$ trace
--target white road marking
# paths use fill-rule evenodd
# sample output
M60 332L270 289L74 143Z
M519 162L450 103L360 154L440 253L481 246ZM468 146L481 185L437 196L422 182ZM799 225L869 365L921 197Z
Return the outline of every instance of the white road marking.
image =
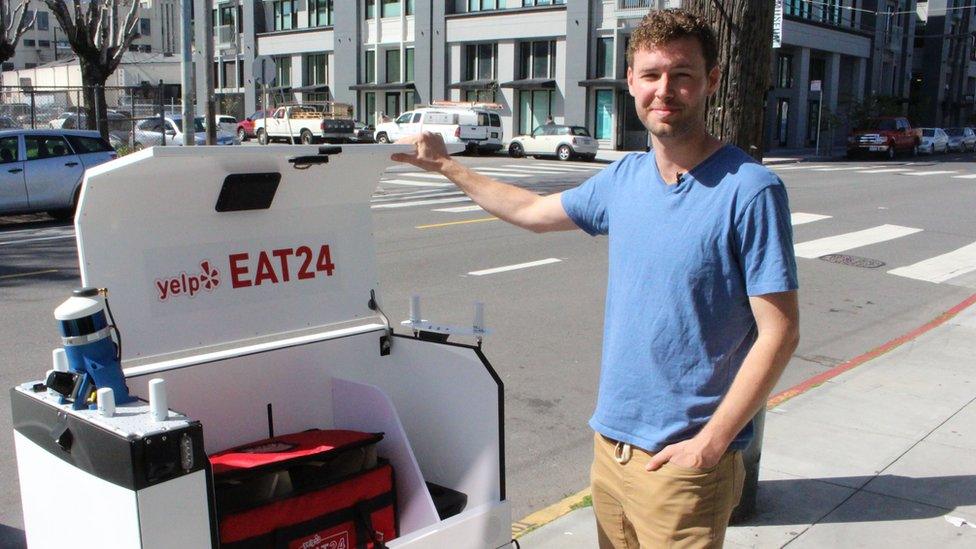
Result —
M48 241L66 239L73 239L76 237L73 235L64 235L60 236L43 237L35 238L30 238L18 240L13 240L0 242L0 246L4 246L24 244L35 242Z
M795 245L795 253L797 257L808 258L815 258L894 239L923 231L922 229L887 224L867 229L814 240Z
M855 170L865 168L862 166L847 166L843 167L836 167L818 168L814 168L813 171L820 171L825 172L836 171L840 171Z
M528 171L541 171L564 172L579 172L592 171L596 168L579 168L566 166L544 165L529 163L525 164L503 165L502 168L515 168Z
M773 169L780 170L810 169L814 169L830 167L829 165L812 165L799 164L795 165L775 165L771 166Z
M429 179L445 180L449 179L445 176L440 174L435 173L421 172L387 172L386 175L393 177L405 177Z
M467 273L468 275L477 276L481 276L493 274L515 270L529 268L554 263L561 262L561 260L556 258L549 258L547 259L518 264L471 272Z
M966 175L962 175L952 176L952 178L967 179L976 179L976 174L968 174Z
M937 170L933 171L912 172L904 174L906 175L922 176L929 175L952 174L957 173L957 171L943 170Z
M791 214L791 224L794 226L831 218L833 216L825 215L797 212Z
M454 183L443 183L423 181L416 181L404 179L389 179L385 180L381 180L381 183L397 185L406 185L424 187L453 187Z
M911 172L912 170L908 168L884 168L880 169L874 169L862 170L855 173L863 173L868 174L881 173L904 172Z
M471 199L465 196L460 197L425 200L422 200L384 204L376 204L371 206L371 209L390 209L429 205L445 203L453 203L470 201Z
M523 178L532 177L532 174L527 174L523 172L518 173L514 172L501 171L497 169L476 169L475 172L491 177L498 177L519 178Z
M392 195L375 198L371 200L371 203L383 203L401 201L401 202L405 199L409 200L418 199L428 199L441 197L456 196L463 195L463 191L428 191L424 194L416 193L407 193L400 195Z
M889 270L889 274L925 281L940 283L976 270L976 242L948 253L941 255L907 266Z
M483 211L483 208L480 206L475 205L471 206L466 206L446 208L435 209L431 210L437 212L454 213L462 213L478 211Z

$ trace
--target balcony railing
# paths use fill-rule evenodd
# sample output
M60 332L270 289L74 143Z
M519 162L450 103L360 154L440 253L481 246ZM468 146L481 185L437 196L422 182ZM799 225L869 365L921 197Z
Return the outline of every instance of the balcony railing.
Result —
M236 25L222 25L217 27L217 32L216 41L219 48L226 49L236 47L238 43L238 34Z
M655 4L655 0L618 0L617 5L617 9L649 9Z

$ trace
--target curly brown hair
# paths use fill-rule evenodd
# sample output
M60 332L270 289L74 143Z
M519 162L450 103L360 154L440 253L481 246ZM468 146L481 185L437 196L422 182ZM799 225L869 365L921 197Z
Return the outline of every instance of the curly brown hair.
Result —
M651 49L683 38L690 37L699 41L705 61L706 70L710 71L718 64L718 47L716 38L713 31L707 23L697 16L683 9L654 10L646 15L631 36L626 56L628 66L633 66L634 55L637 51Z

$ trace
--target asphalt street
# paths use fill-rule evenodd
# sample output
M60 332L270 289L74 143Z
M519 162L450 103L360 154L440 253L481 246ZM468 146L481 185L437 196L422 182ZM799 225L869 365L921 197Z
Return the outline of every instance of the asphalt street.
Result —
M515 520L581 489L587 484L592 436L586 425L594 403L598 376L607 263L605 238L592 238L579 231L538 235L509 226L477 208L445 180L398 165L387 173L373 198L383 310L394 320L407 319L411 294L422 295L424 316L444 324L470 324L475 300L486 302L486 322L495 331L485 342L483 350L506 384L506 454L508 492ZM782 390L874 348L930 320L976 291L976 158L972 155L950 155L885 161L871 159L775 166L789 190L801 284L801 344L776 390ZM79 282L72 226L53 222L41 215L0 218L0 330L4 343L0 350L0 433L0 480L7 489L0 493L0 544L20 538L22 525L6 387L43 376L59 338L51 312ZM578 185L604 165L496 157L463 159L480 171L543 194ZM67 496L66 509L77 503Z

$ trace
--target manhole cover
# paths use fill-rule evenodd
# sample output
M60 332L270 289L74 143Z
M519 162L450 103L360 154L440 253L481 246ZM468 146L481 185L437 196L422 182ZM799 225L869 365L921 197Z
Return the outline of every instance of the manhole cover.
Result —
M881 261L873 259L843 254L830 254L819 257L819 259L828 262L851 266L865 268L877 268L885 265L885 263Z

